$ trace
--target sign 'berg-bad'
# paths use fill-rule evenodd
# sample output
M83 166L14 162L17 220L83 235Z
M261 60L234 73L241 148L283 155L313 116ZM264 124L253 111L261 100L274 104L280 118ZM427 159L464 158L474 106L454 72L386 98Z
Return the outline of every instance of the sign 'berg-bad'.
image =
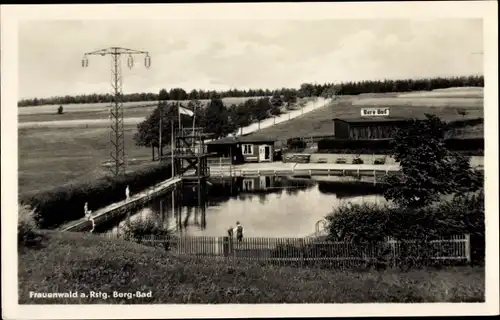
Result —
M390 113L389 108L362 108L361 111L361 116L389 116Z

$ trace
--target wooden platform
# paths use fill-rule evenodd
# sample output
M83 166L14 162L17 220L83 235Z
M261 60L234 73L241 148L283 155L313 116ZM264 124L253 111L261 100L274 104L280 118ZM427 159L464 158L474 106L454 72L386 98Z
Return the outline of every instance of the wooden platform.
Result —
M110 205L92 212L92 216L96 227L97 226L125 213L130 210L147 202L161 194L169 191L182 182L182 178L176 177L167 180L143 191L131 196L128 200L124 200ZM60 227L59 230L64 231L72 231L74 232L91 230L92 226L92 222L85 217L79 220L70 222Z

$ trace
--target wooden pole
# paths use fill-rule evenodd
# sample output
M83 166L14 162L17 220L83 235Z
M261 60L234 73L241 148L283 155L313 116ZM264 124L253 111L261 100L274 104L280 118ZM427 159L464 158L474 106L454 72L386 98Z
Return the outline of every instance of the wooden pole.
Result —
M471 261L471 252L470 247L471 249L470 242L470 234L466 234L465 237L465 251L467 262L468 263L472 262Z
M181 114L180 110L181 106L179 104L178 107L178 119L179 129L180 131L181 125Z
M175 176L175 169L174 152L174 124L172 119L171 122L171 162L172 178L176 177Z
M233 162L232 153L232 145L230 145L229 148L230 164L229 162L230 167L230 171L229 174L231 178L232 175L232 160Z
M159 108L160 115L159 124L159 160L161 161L163 157L162 138L162 106L160 103Z

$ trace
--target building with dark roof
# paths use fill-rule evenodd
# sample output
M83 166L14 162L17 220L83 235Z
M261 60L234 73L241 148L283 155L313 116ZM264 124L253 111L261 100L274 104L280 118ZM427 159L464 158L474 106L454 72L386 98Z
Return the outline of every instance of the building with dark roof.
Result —
M218 157L231 159L232 164L239 164L247 162L273 162L274 160L275 146L274 145L277 139L272 137L267 137L255 135L246 135L248 136L234 137L226 137L213 141L207 142L207 151L214 154Z
M389 117L361 117L357 118L333 118L333 129L334 137L338 139L368 140L373 139L389 139L393 137L396 130L405 127L408 123L408 119Z

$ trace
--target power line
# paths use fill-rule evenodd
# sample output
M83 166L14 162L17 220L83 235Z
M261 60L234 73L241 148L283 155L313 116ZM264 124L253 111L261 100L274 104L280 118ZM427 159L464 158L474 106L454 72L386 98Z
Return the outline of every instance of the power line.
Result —
M98 55L103 56L110 55L112 59L112 81L111 83L113 91L113 103L110 107L110 161L114 162L114 166L109 166L114 176L117 176L125 173L125 145L124 128L123 105L123 86L122 81L123 79L121 67L121 57L123 54L128 55L127 62L127 66L131 69L134 64L133 55L145 55L144 66L149 69L151 63L151 59L148 52L118 47L107 48L85 53L82 62L82 67L88 67L88 56L93 55Z

